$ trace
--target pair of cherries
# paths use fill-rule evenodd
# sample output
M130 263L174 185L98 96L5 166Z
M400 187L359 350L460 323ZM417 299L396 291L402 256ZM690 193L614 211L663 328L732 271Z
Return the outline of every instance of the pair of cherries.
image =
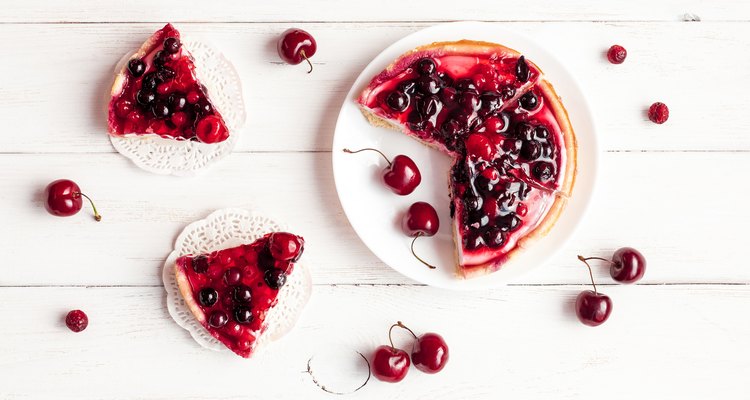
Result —
M396 383L404 379L412 363L420 371L431 374L441 371L449 360L449 351L446 343L442 336L436 333L428 333L418 336L400 321L390 327L389 332L390 345L382 345L376 348L372 356L372 373L378 379L385 382ZM411 334L415 341L412 348L411 357L405 350L394 347L391 333L396 326L406 330Z
M597 291L592 272L588 260L600 260L610 264L610 274L615 281L622 283L628 284L636 282L642 278L645 272L646 266L646 261L644 256L636 249L629 247L624 247L615 251L611 260L599 257L584 257L579 255L578 259L584 263L588 268L594 290L587 290L578 294L575 304L575 309L578 319L584 324L590 326L598 326L605 322L610 316L612 309L612 300L606 295Z
M379 150L372 148L365 148L354 151L347 149L342 150L347 153L354 154L365 151L373 151L378 153L385 159L388 164L381 174L383 183L392 191L397 194L403 196L411 194L421 182L421 174L416 164L410 157L400 154L396 156L391 160ZM431 269L436 268L422 259L414 252L414 244L417 238L424 236L429 237L435 235L439 228L439 219L436 211L433 206L428 203L419 201L412 204L402 218L402 229L405 234L413 238L410 248L413 256L422 263Z

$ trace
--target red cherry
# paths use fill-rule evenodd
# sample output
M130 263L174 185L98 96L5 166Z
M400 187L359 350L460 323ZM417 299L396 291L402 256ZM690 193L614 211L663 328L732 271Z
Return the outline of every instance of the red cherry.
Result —
M53 215L60 216L70 216L74 215L80 211L82 207L82 198L86 198L90 203L94 212L94 217L96 221L101 221L101 216L98 212L92 200L87 196L81 192L80 188L75 182L65 179L60 179L52 182L46 187L44 195L45 199L45 207L47 211Z
M467 155L480 159L488 160L492 160L494 156L494 151L490 141L484 134L470 134L466 140L466 149Z
M624 247L617 250L613 255L612 263L610 269L610 273L614 280L623 283L633 283L641 279L645 273L646 265L645 257L636 249L629 247Z
M269 239L269 249L273 258L282 261L293 260L298 259L302 252L304 247L304 239L291 233L281 232L276 232L271 235Z
M399 195L407 195L412 193L421 182L421 174L418 168L412 159L404 155L398 155L391 161L379 150L371 148L366 148L354 151L347 149L342 150L347 153L353 154L365 151L374 151L378 153L388 162L388 166L384 169L382 177L384 183L395 193Z
M590 326L598 326L605 322L610 316L612 309L612 301L608 296L597 292L592 273L591 268L586 259L581 256L577 257L586 265L589 270L591 280L594 290L587 290L578 294L575 305L576 314L579 320L584 324Z
M201 119L197 124L195 130L195 134L200 141L208 144L221 142L227 139L229 135L227 128L219 118L213 115L209 115Z
M312 72L313 68L312 64L309 59L316 53L317 47L315 39L307 32L301 29L291 28L282 33L277 44L277 50L281 59L290 64L296 65L306 60L310 67L308 73Z
M439 228L439 219L436 210L429 204L425 202L415 202L409 208L402 218L402 229L405 234L414 238L411 243L411 250L414 257L431 269L435 269L436 267L426 262L416 255L414 248L414 244L417 238L424 236L434 236L437 232Z
M441 335L434 333L425 333L418 338L413 347L411 356L414 366L422 372L433 374L442 370L449 359L449 351L446 343Z
M613 64L621 64L626 60L627 52L625 48L619 45L614 45L609 48L607 53L607 57L609 61Z
M402 381L407 373L411 363L407 352L387 345L380 345L375 351L372 358L372 374L381 381L394 383Z
M67 327L72 331L77 333L85 330L88 325L88 317L83 311L79 310L71 310L67 315L65 321Z

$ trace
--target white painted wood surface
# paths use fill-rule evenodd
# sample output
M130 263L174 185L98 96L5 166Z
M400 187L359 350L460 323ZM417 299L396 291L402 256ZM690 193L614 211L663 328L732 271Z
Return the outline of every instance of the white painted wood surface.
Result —
M451 346L452 358L446 371L431 377L414 370L397 386L373 381L353 399L564 398L742 398L748 396L747 374L750 370L750 271L744 250L750 218L745 178L750 166L749 106L750 68L750 6L745 1L573 2L540 1L526 8L516 2L476 1L458 10L449 2L279 1L265 4L248 2L146 1L50 2L31 0L8 2L0 10L0 119L3 123L0 159L0 240L4 255L0 276L0 399L162 399L327 398L303 372L308 358L334 348L368 351L385 341L388 324L400 318L417 330L442 332ZM535 38L570 66L592 103L603 151L601 177L591 212L576 236L553 261L503 288L479 293L453 293L417 285L381 263L359 241L340 209L331 176L330 147L337 110L356 75L378 52L398 38L436 22L466 19L492 20ZM248 361L202 349L167 316L160 278L162 264L182 226L220 207L252 207L285 220L308 239L307 261L313 270L315 293L299 325L284 341ZM148 175L114 152L106 136L103 108L114 62L165 21L178 21L185 34L214 42L233 60L244 80L250 121L234 154L201 176L185 179ZM598 329L583 327L573 318L572 301L588 278L575 254L605 255L623 244L640 248L649 259L649 270L640 285L610 285L606 268L597 268L594 275L614 301L613 318ZM84 213L72 219L55 219L44 212L39 195L47 182L60 176L74 179L97 200L105 221L97 224ZM315 73L280 64L273 49L276 35L291 25L313 32L319 42ZM85 333L71 334L61 322L70 308L86 309L92 321ZM670 104L670 122L658 127L646 121L643 108L657 99ZM356 358L328 358L324 365L353 381L362 372ZM625 64L612 67L602 56L611 43L625 44L630 54ZM682 22L685 13L695 14L702 22Z

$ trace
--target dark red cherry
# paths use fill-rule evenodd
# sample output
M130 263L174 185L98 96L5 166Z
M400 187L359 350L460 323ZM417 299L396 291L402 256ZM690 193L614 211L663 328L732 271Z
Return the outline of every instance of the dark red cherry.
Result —
M386 98L386 103L388 107L395 111L399 112L403 112L408 108L409 104L409 96L403 92L397 91L392 91Z
M405 234L412 237L421 236L432 236L436 234L439 228L439 219L436 210L429 203L423 202L415 202L409 207L402 220L402 228Z
M164 50L168 53L173 54L178 52L181 46L181 43L179 39L172 37L165 39L163 46Z
M530 73L529 68L524 56L521 56L517 61L516 66L516 70L515 74L518 81L523 82L529 81Z
M227 285L235 285L240 282L242 275L241 271L239 268L233 267L225 271L224 275L224 279Z
M232 293L233 299L238 303L242 304L250 303L252 296L252 292L250 288L244 285L234 287Z
M426 333L418 337L413 347L411 356L414 366L422 372L433 374L442 370L445 366L449 359L449 351L446 343L442 336L436 333Z
M211 288L203 288L199 293L199 300L200 304L206 307L211 307L217 302L218 298L218 293L215 289Z
M528 111L532 111L536 109L539 104L539 100L536 94L530 91L523 95L519 100L519 102L522 108Z
M77 333L82 331L86 329L89 321L87 315L83 311L79 310L71 310L67 315L65 319L66 326L72 331Z
M238 306L234 308L233 313L236 322L241 324L245 324L249 323L253 320L253 316L251 311L249 307L243 306Z
M82 199L86 198L91 205L94 213L94 217L96 221L101 221L101 216L98 212L92 200L87 196L81 192L80 188L75 182L65 179L52 181L45 189L44 196L45 201L44 204L47 211L51 214L57 216L70 216L74 215L80 211L82 207Z
M225 311L217 310L212 312L209 316L208 323L210 327L216 328L220 328L224 326L228 321L228 317Z
M411 251L414 257L430 269L435 269L436 267L426 262L415 253L414 246L416 239L422 236L434 236L437 232L439 228L439 219L436 210L429 204L425 202L415 202L409 208L402 218L402 229L405 234L414 238L411 243Z
M197 273L206 273L209 267L209 261L207 256L205 255L200 255L192 259L192 266L193 270Z
M276 232L271 235L268 242L270 252L273 258L281 261L294 260L298 259L302 252L304 247L304 239L294 234L283 232Z
M276 268L272 268L265 271L264 276L264 280L267 285L272 289L277 290L284 286L287 280L287 275L283 270Z
M128 69L132 76L136 78L142 76L146 69L145 63L141 59L135 58L129 61L128 65Z
M395 348L387 345L382 345L376 348L371 361L373 375L378 379L385 382L394 383L399 382L404 379L409 369L411 362L408 353L404 350Z
M277 44L277 50L281 59L290 64L295 65L300 64L303 60L307 61L310 67L308 73L312 72L313 68L310 58L316 53L317 45L315 39L307 32L301 29L291 28L282 33Z
M577 256L588 268L594 290L587 290L580 293L576 296L575 308L576 314L579 320L584 324L590 326L598 326L605 322L610 316L612 309L612 301L608 296L598 292L595 285L591 268L585 257Z
M420 75L431 75L435 72L436 68L436 64L432 59L428 58L423 58L416 63L416 69Z
M610 273L613 279L622 283L633 283L641 279L645 273L646 265L646 261L643 255L636 249L629 247L624 247L615 251L612 258L610 269Z
M380 154L388 163L388 167L385 168L382 175L383 182L395 193L399 195L407 195L413 192L417 186L421 183L421 174L418 168L412 159L404 155L398 155L391 161L381 151L371 148L366 148L354 151L347 149L342 150L347 153L353 154L365 151L374 151Z

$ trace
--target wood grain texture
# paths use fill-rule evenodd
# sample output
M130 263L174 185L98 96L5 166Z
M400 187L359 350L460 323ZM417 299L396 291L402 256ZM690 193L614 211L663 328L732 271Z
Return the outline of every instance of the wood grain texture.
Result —
M611 150L699 150L750 151L750 137L744 128L750 124L750 115L744 111L750 95L735 88L750 86L750 57L750 42L746 41L747 23L674 23L504 23L497 26L512 29L538 40L569 67L589 99L603 148ZM105 104L113 77L113 64L138 45L160 24L145 24L43 25L0 25L0 37L12 37L16 40L0 41L0 54L13 54L0 65L0 118L7 133L0 148L1 153L26 152L114 152L106 136ZM318 38L315 73L309 76L301 66L281 65L275 50L275 39L289 24L181 24L184 34L215 43L235 64L243 81L249 119L236 151L329 151L338 111L353 81L368 62L391 42L430 24L368 23L299 24ZM648 121L644 112L653 101L664 101L672 108L669 122L658 127ZM630 49L626 63L617 66L609 64L603 54L612 43L620 43Z
M576 321L571 309L578 288L510 287L489 292L462 294L421 287L359 287L317 286L306 312L292 333L250 360L201 348L166 315L162 288L2 288L0 320L14 322L5 326L0 344L1 398L111 399L217 399L262 398L289 399L332 398L318 390L304 372L308 358L316 356L325 361L320 371L346 376L341 384L355 387L365 373L354 351L368 352L387 341L387 327L399 318L418 332L435 331L444 335L452 353L447 368L438 375L427 375L412 369L404 382L394 385L374 380L353 398L372 399L541 398L574 399L599 397L604 393L608 399L656 398L735 398L746 390L746 373L750 366L750 319L735 317L744 314L750 301L750 286L606 287L606 291L615 301L611 319L599 328L587 328ZM68 332L61 320L70 307L84 307L90 315L90 328L79 334ZM394 332L395 343L408 348L409 342L406 332Z
M7 3L0 12L0 22L160 22L168 20L178 22L237 22L322 21L327 22L344 20L353 21L422 21L493 20L511 21L518 20L604 20L673 21L683 19L686 13L694 14L704 20L750 20L750 12L743 0L731 0L709 3L696 0L670 0L657 2L642 0L603 2L592 0L575 0L562 3L552 0L544 0L520 4L515 1L478 0L458 5L438 4L425 0L412 1L382 0L375 2L354 2L346 0L327 0L312 2L301 0L287 0L264 3L235 0L222 1L220 4L195 0L180 1L176 0L157 1L139 0L124 2L80 0L64 2L46 2L42 0L30 0Z
M332 179L329 153L241 153L232 155L200 177L185 179L148 175L117 154L83 155L1 155L0 171L24 171L0 176L0 217L7 227L0 231L0 242L7 248L0 285L159 285L162 262L172 249L174 239L184 226L216 209L235 206L253 208L284 221L309 240L305 256L317 284L414 283L385 266L362 244L343 215ZM745 256L739 251L750 217L744 205L746 187L734 183L740 176L732 171L750 170L750 157L745 153L604 153L600 180L589 215L571 243L547 265L529 273L516 282L534 284L585 283L588 278L583 265L575 259L576 254L604 255L625 244L641 249L649 259L649 268L643 283L672 283L711 282L750 283L750 270L743 268ZM96 199L104 219L100 224L93 221L87 208L74 218L55 218L44 212L39 195L46 182L65 176L75 180ZM608 268L595 268L600 281L609 282Z

